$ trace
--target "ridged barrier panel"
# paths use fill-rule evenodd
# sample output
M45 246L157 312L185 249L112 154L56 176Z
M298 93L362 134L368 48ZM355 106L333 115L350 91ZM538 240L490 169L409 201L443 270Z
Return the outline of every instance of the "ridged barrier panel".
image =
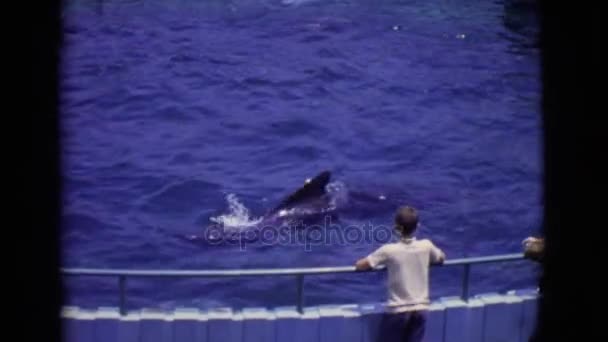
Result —
M122 316L118 307L102 307L96 310L83 310L76 307L64 307L61 312L64 341L69 342L250 342L274 341L303 342L377 341L384 305L380 303L357 305L335 305L304 307L302 314L294 307L280 307L270 310L263 308L247 308L237 311L227 308L204 310L193 308L179 308L172 311L165 311L146 309L128 312ZM445 297L432 302L428 314L425 342L523 342L528 340L534 330L538 293L534 290L518 290L502 294L492 293L477 295L465 301L458 297Z
M61 274L68 276L95 276L116 277L119 290L118 307L101 307L96 310L87 310L76 307L63 307L61 313L64 342L171 342L223 342L272 341L305 342L376 341L385 307L382 303L340 305L304 306L304 276L313 275L358 272L351 266L290 269L208 270L126 270L104 269L62 269ZM534 290L518 290L505 293L488 293L469 297L469 281L470 269L473 265L480 264L523 260L523 254L501 255L447 260L443 266L462 266L462 292L460 297L444 297L432 302L428 314L425 342L527 342L535 326L538 293ZM229 277L276 276L295 276L297 293L296 306L272 308L246 308L238 311L227 308L200 310L196 308L181 308L171 311L148 309L126 311L127 278L138 277Z

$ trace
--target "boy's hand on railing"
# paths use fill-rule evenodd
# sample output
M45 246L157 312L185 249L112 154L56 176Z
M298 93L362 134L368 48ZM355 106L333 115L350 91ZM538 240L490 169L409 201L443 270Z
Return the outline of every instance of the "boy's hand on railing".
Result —
M444 261L445 261L444 259L440 259L438 260L433 262L432 260L430 263L430 265L435 266L440 266L444 265Z
M355 267L356 271L364 271L371 270L372 268L367 258L363 258L361 259L360 259L356 262Z

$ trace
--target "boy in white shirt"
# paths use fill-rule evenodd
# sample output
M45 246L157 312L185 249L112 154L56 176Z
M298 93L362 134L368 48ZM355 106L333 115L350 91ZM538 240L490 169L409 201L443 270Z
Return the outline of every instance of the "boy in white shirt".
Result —
M381 336L379 341L392 341L415 342L422 341L424 335L426 322L426 314L430 303L429 296L429 269L431 264L443 264L446 255L429 240L418 240L413 236L418 226L418 213L413 207L403 206L397 212L395 218L395 228L401 237L398 242L386 244L382 246L368 256L357 261L356 270L367 270L385 265L388 272L388 295L387 312L384 316L380 332Z

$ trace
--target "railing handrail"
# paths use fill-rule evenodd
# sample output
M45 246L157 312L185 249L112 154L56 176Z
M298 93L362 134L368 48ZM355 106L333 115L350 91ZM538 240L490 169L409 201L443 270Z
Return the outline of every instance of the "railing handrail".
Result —
M105 276L118 277L119 297L119 305L121 314L126 314L126 277L230 277L253 276L296 276L297 308L299 312L303 312L304 301L303 290L303 279L305 275L347 273L362 272L356 270L354 266L342 266L337 267L293 268L259 269L209 270L153 270L131 269L101 269L79 268L60 268L61 274L69 276ZM462 282L462 300L468 300L469 294L469 286L470 266L476 264L524 260L524 253L517 253L479 257L463 258L447 260L440 266L464 266L464 270ZM377 269L370 271L381 271Z
M104 276L153 277L229 277L252 276L276 276L287 275L285 276L343 273L360 272L356 270L354 266L341 266L337 267L290 268L262 269L232 269L210 270L171 270L153 269L149 270L135 269L103 269L81 268L61 268L61 273L65 275L90 276ZM513 254L508 254L479 257L463 258L447 260L442 266L456 266L519 260L524 259L523 253L517 253Z

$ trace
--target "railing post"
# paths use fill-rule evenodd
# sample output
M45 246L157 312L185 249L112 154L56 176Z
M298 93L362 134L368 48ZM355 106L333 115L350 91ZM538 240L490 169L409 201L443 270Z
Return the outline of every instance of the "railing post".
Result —
M125 296L126 278L124 275L120 275L122 276L119 276L119 306L121 316L126 314Z
M296 276L297 288L297 310L299 313L303 313L303 274L299 274Z
M470 264L466 263L468 264L464 264L464 268L462 288L462 298L464 301L468 301L469 295L469 282L470 268Z

